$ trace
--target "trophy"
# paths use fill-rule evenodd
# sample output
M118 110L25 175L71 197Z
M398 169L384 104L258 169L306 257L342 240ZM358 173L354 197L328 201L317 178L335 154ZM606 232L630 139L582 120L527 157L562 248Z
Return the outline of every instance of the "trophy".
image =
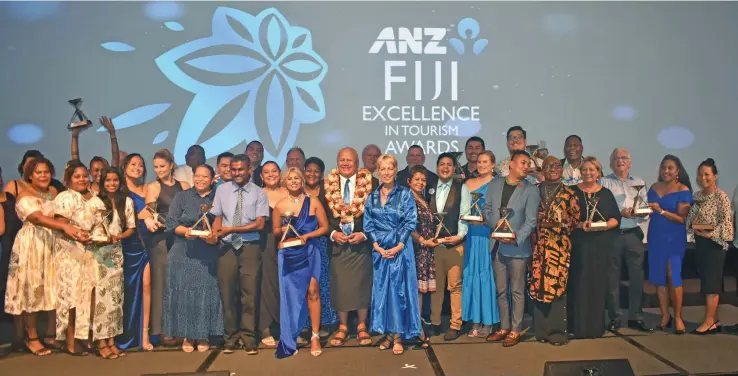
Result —
M632 209L632 213L636 215L646 215L651 214L652 210L647 205L644 207L638 204L642 203L646 204L642 201L640 195L641 190L646 186L644 185L633 185L632 188L635 189L636 193L633 204Z
M151 214L152 218L163 226L167 225L166 224L166 217L158 212L158 206L156 202L151 202L146 205L145 209Z
M278 245L278 248L287 248L304 245L305 241L301 238L298 232L292 224L292 218L294 217L295 213L287 211L280 214L281 217L287 222L286 229L283 233L281 240ZM291 230L296 237L287 238L287 235Z
M211 208L211 205L205 204L201 204L200 208L203 214L200 218L192 227L190 231L190 236L203 237L208 237L212 234L212 230L209 219L207 216ZM202 230L197 230L196 227L202 223Z
M692 230L699 231L709 232L714 231L714 226L710 224L704 223L699 222L701 221L693 221L691 225ZM695 198L695 204L697 207L697 213L701 212L699 211L700 207L705 201L704 197ZM694 219L702 219L700 215L696 215Z
M468 214L461 215L460 219L471 222L482 222L483 218L481 210L478 203L482 198L484 196L480 193L471 193L472 199L473 201L469 209Z
M506 207L499 208L500 215L500 219L497 224L491 235L492 238L501 239L515 239L516 235L512 231L512 227L507 218L513 215L513 209Z
M454 152L449 152L452 156L454 160L455 164L454 177L452 177L456 180L462 180L465 178L462 167L461 167L459 159L463 154L463 152L459 152L458 151Z
M553 201L555 202L550 203L549 210L549 214L552 210L552 213L553 220L545 220L541 222L542 227L547 228L554 228L561 227L563 220L564 201L560 199L557 199Z
M447 236L451 236L452 234L451 233L445 225L444 223L445 215L448 213L442 212L437 212L435 215L437 220L439 221L435 234L433 238L434 240L438 239L440 234L442 230L446 231Z
M81 110L82 98L77 98L68 101L69 104L73 106L75 110L72 116L68 125L67 124L67 129L71 130L75 128L83 128L91 125L92 123ZM78 119L75 122L75 116Z
M101 212L102 216L101 220L99 224L95 226L90 237L90 240L97 243L103 243L109 241L110 237L110 233L108 228L105 222L108 217L112 214L112 211L109 211L103 208L99 210Z
M539 165L537 161L539 159L544 159L549 156L548 150L546 147L546 141L539 141L539 143L534 145L527 145L526 150L530 155L532 161L537 171L542 171L542 166Z
M589 222L591 228L602 228L607 226L607 222L605 220L603 215L599 211L596 207L599 201L599 197L596 197L592 199L587 199L587 222ZM595 215L599 215L599 221L594 221Z

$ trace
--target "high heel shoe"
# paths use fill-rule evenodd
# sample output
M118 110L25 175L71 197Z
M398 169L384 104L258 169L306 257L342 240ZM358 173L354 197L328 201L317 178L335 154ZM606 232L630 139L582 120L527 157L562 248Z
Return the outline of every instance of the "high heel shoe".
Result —
M703 331L699 331L696 329L690 332L690 334L699 335L705 335L716 334L720 332L721 330L720 322L718 321L717 321L711 325L707 330Z
M317 350L311 350L310 352L312 356L316 357L321 355L322 353L322 348L321 348ZM319 333L312 332L311 342L317 339L319 343L320 340L320 337Z
M661 326L661 325L657 328L661 331L666 331L667 328L672 326L673 322L673 317L670 317L666 324L666 325Z

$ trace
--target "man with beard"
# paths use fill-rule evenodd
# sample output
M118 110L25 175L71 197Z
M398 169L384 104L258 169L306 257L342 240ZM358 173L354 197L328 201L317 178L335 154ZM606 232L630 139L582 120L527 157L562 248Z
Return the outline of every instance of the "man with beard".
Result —
M363 217L364 205L369 194L378 187L379 181L366 169L358 169L358 154L354 148L344 148L339 151L337 158L338 168L333 170L326 178L325 189L322 198L328 216L330 233L331 261L331 291L332 305L339 317L339 327L331 342L331 346L342 346L348 338L348 312L357 310L357 337L361 346L368 346L372 344L372 339L368 332L366 320L372 299L373 271L372 246L363 232Z
M513 126L508 129L507 134L507 147L511 156L517 151L526 151L527 143L527 133L521 126ZM543 174L537 170L536 166L542 166L542 160L536 157L535 160L531 159L531 163L529 167L526 179L533 184L538 184L544 180ZM509 165L511 161L511 157L507 157L495 168L495 176L507 177L509 173Z
M261 142L256 140L249 143L246 148L245 153L248 157L250 161L251 178L253 183L261 188L263 185L261 174L262 166L261 166L264 156L264 150L263 146Z
M466 164L462 166L463 176L463 180L465 180L478 177L478 174L476 170L476 165L478 156L485 150L485 143L483 139L477 136L473 136L466 141L465 148L465 155L467 160Z

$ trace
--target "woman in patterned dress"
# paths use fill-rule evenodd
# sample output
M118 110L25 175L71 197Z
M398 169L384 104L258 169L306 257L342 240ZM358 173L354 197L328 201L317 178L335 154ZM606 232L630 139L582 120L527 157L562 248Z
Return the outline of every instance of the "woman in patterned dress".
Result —
M69 224L53 219L53 200L57 192L50 184L54 169L53 164L43 157L37 157L25 165L24 172L25 188L20 191L16 207L17 214L24 223L15 240L10 260L6 294L5 311L12 315L22 315L27 335L26 346L34 355L47 355L51 353L39 340L36 328L36 312L53 311L56 307L55 285L56 281L53 258L54 230L62 231L66 237L78 240L85 240L90 235Z
M541 201L538 212L538 223L533 244L529 289L529 294L534 303L534 330L536 338L539 342L548 342L556 346L566 344L568 340L566 317L566 293L572 246L570 235L579 223L580 217L580 210L574 190L561 182L563 166L558 158L549 155L542 163L542 168L545 179L539 186Z
M3 190L4 186L2 175L2 168L0 168L0 220L2 229L0 229L0 251L2 255L0 258L0 306L4 306L9 264L13 246L16 236L23 224L16 213L16 203L18 192L6 192ZM12 352L20 350L24 348L23 340L25 337L23 323L20 316L15 316L7 315L13 318L14 324L14 338L10 348ZM0 317L6 315L4 310L0 313ZM15 189L18 190L17 184Z
M321 321L319 334L321 338L329 337L332 333L332 329L338 321L338 316L331 305L330 282L330 256L328 252L328 238L324 236L316 238L316 243L320 253L321 263L321 271L319 281L319 289L321 308ZM308 195L318 198L322 202L324 194L323 192L325 164L322 160L316 157L311 157L306 160L305 165L305 191ZM312 328L312 323L309 317L303 329L308 329Z
M433 238L435 234L434 217L430 208L423 197L423 193L426 187L427 170L422 166L414 166L410 170L409 186L413 194L417 210L417 223L415 231L411 233L414 242L415 258L418 284L419 306L422 316L423 300L429 301L430 297L430 293L436 291L436 276L434 254L434 248L437 244ZM423 349L429 347L429 339L423 330L420 337Z
M98 189L99 195L89 200L96 213L96 221L99 225L95 226L92 231L93 236L109 237L107 242L93 243L89 249L95 259L95 288L93 294L94 309L92 321L93 340L98 341L96 346L100 357L112 359L127 355L115 346L114 337L123 333L123 252L121 240L134 236L136 229L136 225L133 201L123 191L123 177L117 168L107 168L102 171Z
M95 279L94 275L95 265L93 254L87 251L83 243L57 235L54 245L56 276L56 338L60 341L67 340L63 351L71 355L88 355L77 341L88 340L90 330L90 310ZM80 161L72 161L64 171L64 179L67 183L68 190L57 195L54 201L54 215L57 220L69 223L89 233L95 225L95 217L96 211L89 201L95 196L89 189L89 177L87 168Z
M212 189L215 172L210 165L201 165L193 169L193 188L181 192L175 196L167 217L167 231L174 234L174 243L168 256L166 291L164 297L164 334L171 338L183 338L182 351L189 353L194 351L193 345L196 340L198 353L206 351L210 348L208 340L210 336L220 336L224 335L223 307L219 292L216 272L219 253L215 233L211 232L209 236L197 236L190 234L194 230L207 230L214 217L209 215L203 219L203 212L207 213L212 206L215 193Z

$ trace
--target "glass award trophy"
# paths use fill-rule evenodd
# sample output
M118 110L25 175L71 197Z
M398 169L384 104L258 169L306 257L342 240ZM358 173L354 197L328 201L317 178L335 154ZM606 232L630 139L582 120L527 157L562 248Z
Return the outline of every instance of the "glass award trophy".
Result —
M201 204L200 208L203 214L200 218L192 227L190 231L190 236L201 237L208 237L212 234L212 230L209 219L207 216L212 206L207 204ZM199 225L202 229L197 229Z
M287 211L280 214L281 218L286 222L286 228L283 232L282 238L278 245L278 248L288 248L292 247L301 246L305 244L305 240L301 238L299 233L292 224L292 221L295 215L296 214L292 212ZM288 234L290 231L293 236L288 238Z
M600 199L599 197L591 198L587 197L587 222L589 222L591 228L602 228L607 227L607 223L603 215L599 211L596 207ZM595 220L595 216L597 216L597 220Z
M633 202L632 211L633 215L648 215L652 213L652 209L649 208L646 203L642 201L640 196L640 192L644 189L645 185L633 185L632 188L636 190L636 195Z
M92 123L82 111L81 108L82 100L81 98L77 98L68 101L69 104L73 106L75 110L69 123L66 128L70 130L77 128L84 128L90 126Z
M463 214L460 219L471 222L483 222L483 217L481 209L479 206L479 202L484 196L480 193L471 193L472 199L472 203L469 209L468 213Z
M102 243L106 242L110 240L110 234L109 229L106 224L106 219L111 216L112 212L105 209L101 209L100 212L102 217L100 223L93 228L90 238L91 241L98 243Z
M506 207L499 208L500 215L500 219L497 224L495 228L492 232L491 237L497 239L515 239L516 235L512 231L511 225L508 219L513 213L513 209Z

